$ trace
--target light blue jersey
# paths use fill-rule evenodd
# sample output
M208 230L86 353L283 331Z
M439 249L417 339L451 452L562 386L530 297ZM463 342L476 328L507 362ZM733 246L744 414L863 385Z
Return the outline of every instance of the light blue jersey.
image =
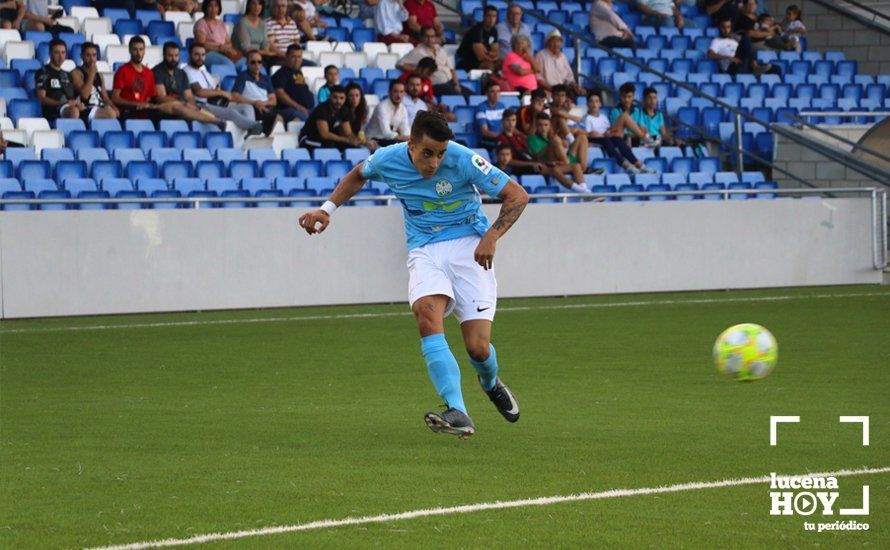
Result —
M364 178L385 183L403 205L408 249L413 249L430 243L459 238L474 234L482 235L489 229L489 221L481 209L481 200L477 187L492 197L497 197L509 180L509 176L470 149L449 141L444 158L433 178L423 178L411 161L406 143L395 144L378 150L365 161L361 171Z

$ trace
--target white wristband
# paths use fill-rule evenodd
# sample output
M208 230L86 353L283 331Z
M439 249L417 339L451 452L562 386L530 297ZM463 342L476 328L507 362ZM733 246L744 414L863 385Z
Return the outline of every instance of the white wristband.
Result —
M330 216L338 208L337 205L330 201L326 201L320 208Z

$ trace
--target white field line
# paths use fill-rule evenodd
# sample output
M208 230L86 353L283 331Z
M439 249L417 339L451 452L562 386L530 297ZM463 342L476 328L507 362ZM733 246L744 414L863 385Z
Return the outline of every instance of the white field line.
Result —
M396 317L409 316L413 315L406 307L406 311L316 315L285 317L269 317L234 319L217 319L144 323L74 326L41 327L0 330L0 335L9 334L87 331L198 326L288 322ZM850 293L748 297L695 299L675 299L566 304L501 307L497 309L498 313L506 312L581 309L613 308L664 305L708 304L782 301L816 299L830 299L856 297L890 297L890 292L867 292L863 293Z
M617 498L632 496L659 494L766 483L770 482L770 476L762 476L707 482L693 482L662 487L630 489L617 489L600 492L538 498L416 510L407 512L336 520L323 520L300 524L230 532L199 535L188 538L138 542L120 545L95 548L91 550L128 550L198 544L222 540L228 540L345 526L368 524L435 516L441 516L490 510L540 506L570 502ZM849 470L840 470L831 472L799 474L795 477L802 475L835 477L889 473L889 467Z

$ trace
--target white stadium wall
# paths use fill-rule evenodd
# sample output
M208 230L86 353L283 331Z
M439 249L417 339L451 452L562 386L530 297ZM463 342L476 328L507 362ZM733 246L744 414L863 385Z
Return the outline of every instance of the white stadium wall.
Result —
M6 212L0 214L0 293L3 318L389 302L405 301L407 292L406 254L401 207L342 208L325 234L308 238L295 221L305 208L106 211ZM807 199L530 205L516 226L498 246L496 261L500 297L507 297L846 284L881 283L881 272L873 268L871 206L869 198L824 200ZM499 206L487 205L486 211L493 220Z

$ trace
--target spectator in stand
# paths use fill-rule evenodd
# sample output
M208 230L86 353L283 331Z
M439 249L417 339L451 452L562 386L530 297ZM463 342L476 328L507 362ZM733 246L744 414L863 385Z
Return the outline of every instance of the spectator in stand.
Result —
M311 30L311 35L317 35L324 34L324 28L328 26L327 22L322 21L318 13L315 1L309 0L302 1L298 0L294 0L293 4L294 10L298 9L302 9L305 15L305 20ZM319 4L324 4L324 2L319 2Z
M609 48L635 48L635 37L628 26L614 10L612 0L594 0L590 9L589 20L591 30L600 44Z
M755 53L749 37L745 35L741 36L733 35L733 22L729 19L723 19L719 26L720 35L712 40L707 54L709 59L717 60L723 72L730 74L753 74L757 76L765 73L780 74L779 69L768 63L762 64L755 60Z
M302 35L301 38L301 42L304 43L308 41L323 40L325 39L320 30L313 27L307 18L306 11L298 4L294 4L291 10L292 17Z
M293 44L288 47L286 54L286 64L279 69L273 77L272 82L277 99L279 112L286 122L296 119L307 120L311 111L315 104L315 99L300 68L302 61L303 50L299 45Z
M376 141L367 138L365 129L369 116L369 109L361 86L355 82L351 82L345 87L346 95L346 108L349 115L350 124L351 128L363 145L373 153L379 146Z
M782 38L786 39L794 44L795 50L801 51L800 37L805 35L807 30L802 20L802 10L796 5L791 5L786 10L785 20L780 24L783 31Z
M407 79L411 76L418 76L421 80L421 84L420 97L425 101L429 103L435 102L435 96L432 82L430 78L437 70L437 64L435 60L429 56L420 60L413 70L404 73L397 79L407 86Z
M576 139L586 140L586 133L583 129L583 117L572 114L575 104L569 97L566 86L561 84L553 87L552 92L552 100L549 107L549 113L551 117L551 126L555 133L570 144ZM587 166L586 144L582 144L580 157L582 165Z
M654 138L656 147L663 144L681 146L681 142L675 139L666 125L664 116L662 112L658 110L658 104L659 102L657 90L653 87L646 87L643 91L643 108L635 110L636 118L634 120L640 127L644 131Z
M24 0L5 0L0 2L0 29L19 29L25 16L26 10Z
M595 90L589 93L587 99L588 113L584 120L584 127L591 144L598 145L628 173L635 174L644 171L650 171L643 163L639 161L619 131L612 129L609 119L601 110L602 106L602 99L599 91Z
M300 44L302 35L296 21L289 17L287 0L273 0L270 15L264 22L272 49L277 53L273 63L280 64L286 56L287 48L292 44Z
M428 105L421 95L422 84L422 80L420 76L416 74L411 74L405 79L406 89L406 96L403 100L408 116L408 126L411 127L416 116L419 111L430 110Z
M312 112L300 132L299 140L300 146L312 151L316 148L336 148L342 151L350 147L359 147L363 142L352 132L350 111L346 106L346 91L341 85L333 85L327 101L318 105Z
M55 37L50 43L50 58L48 63L36 72L35 77L37 99L41 104L43 117L52 123L59 118L80 118L82 105L73 85L70 74L61 68L67 57L67 46L65 42Z
M529 149L525 135L518 131L516 127L517 121L516 111L509 109L504 111L502 119L502 130L497 139L499 160L501 148L505 146L511 150L510 160L505 163L520 171L512 173L525 174L539 174L556 178L565 187L571 188L573 183L565 174L573 174L578 169L569 164L558 165L554 162L541 162L536 160Z
M755 49L762 50L787 51L795 51L799 46L795 37L786 37L781 25L777 24L774 18L768 14L760 14L753 30L765 34L767 37L759 41L752 38L752 45Z
M619 104L611 109L609 117L611 126L617 135L628 137L645 146L654 147L658 144L656 139L647 133L646 129L641 128L637 122L641 117L639 108L634 105L636 89L634 83L626 82L619 89Z
M757 15L758 5L757 0L747 0L741 4L742 8L733 23L735 32L746 36L750 39L752 48L756 50L779 50L794 49L793 45L789 44L781 38L782 30L780 26L776 24L773 18L767 14Z
M493 149L496 144L496 140L502 129L502 122L503 114L506 109L505 104L500 101L500 86L495 82L489 82L486 91L487 100L476 106L475 117L475 121L478 133L481 137L481 146L487 149Z
M219 17L221 13L221 0L204 0L202 6L204 17L199 19L194 25L194 42L201 44L205 47L206 55L206 62L211 65L227 65L239 71L246 69L246 64L243 58L243 54L234 48L225 24Z
M388 97L379 103L376 107L367 126L367 137L375 140L382 146L387 146L395 143L407 141L410 133L410 128L407 122L408 117L406 107L401 103L405 93L405 85L397 80L390 81Z
M409 35L402 32L403 27L403 23L407 22L409 15L404 5L404 0L369 0L369 4L376 5L374 12L374 27L377 33L378 41L388 44L397 43L406 43L411 41Z
M683 29L685 24L683 17L678 5L679 0L637 0L637 5L639 9L644 15L643 20L644 24L657 27L663 26Z
M234 48L244 54L250 50L258 50L265 59L275 60L278 51L274 49L269 40L266 27L262 15L265 7L264 0L246 0L244 13L234 25L232 40Z
M169 105L173 109L176 116L180 118L214 124L219 124L221 120L211 113L203 110L198 107L191 91L188 78L183 70L179 68L180 50L177 43L171 41L165 43L163 49L163 61L152 69L155 86L155 100L160 106Z
M538 89L538 81L537 76L542 70L541 64L536 58L532 56L530 39L523 35L517 35L512 38L512 51L506 55L503 61L502 76L512 88L522 94Z
M506 20L498 23L495 27L497 31L498 37L499 52L503 57L512 50L511 41L513 36L518 35L523 35L531 38L531 30L528 25L522 21L523 13L522 7L512 2L507 9Z
M176 11L188 13L190 15L198 11L198 3L194 0L157 0L157 8L160 13L163 14L168 11Z
M261 122L263 126L263 131L267 136L271 134L278 118L276 93L270 77L262 72L263 62L262 56L258 51L252 50L246 54L248 70L239 74L232 88L232 101L238 104L246 104L252 106L255 120Z
M333 65L329 65L324 68L324 74L325 84L318 90L318 103L320 104L326 102L329 96L331 88L339 83L339 69Z
M706 13L711 16L711 21L714 26L719 26L720 22L725 19L735 20L739 13L739 9L738 0L704 0L704 8Z
M54 6L50 7L48 0L23 0L25 11L22 20L21 31L33 30L50 32L55 36L62 32L75 32L72 28L58 24L56 19L64 13L62 9L58 6Z
M96 118L119 118L120 114L108 95L102 76L98 72L98 67L96 63L98 56L98 46L90 42L84 42L81 47L81 66L74 69L70 74L73 87L79 96L83 107L80 118L87 122Z
M549 91L555 86L562 85L566 87L569 97L573 98L586 95L586 90L575 82L575 76L568 59L562 50L564 43L562 35L559 30L554 29L547 34L545 42L546 47L538 52L535 57L541 67L541 77L538 81L540 86Z
M189 47L189 64L183 69L188 78L190 88L202 110L211 113L221 121L232 121L238 128L247 130L248 135L255 135L261 133L263 129L262 124L255 120L253 109L251 105L232 103L233 95L221 89L217 78L209 72L205 64L206 56L206 48L201 44L194 42ZM225 132L225 123L220 121L220 128Z
M416 44L422 39L421 32L423 27L432 27L442 42L444 42L444 29L439 19L436 7L432 0L407 0L404 5L409 15L407 21L404 22L403 32L411 37L411 41Z
M544 90L539 89L531 92L530 103L520 108L518 112L518 128L523 134L528 135L534 132L537 113L545 112L546 107L547 95Z
M477 69L493 71L499 69L501 62L498 44L498 35L495 26L497 22L498 12L494 6L488 5L484 9L482 22L475 25L467 31L462 40L457 51L457 56L460 60L458 67L468 71Z
M590 191L586 184L583 174L583 169L573 151L574 146L569 148L568 155L564 141L554 133L550 125L550 116L543 112L537 114L535 118L535 132L527 137L527 142L531 153L535 160L548 164L555 170L561 173L571 173L574 182L568 185L560 179L560 183L578 193L589 193Z
M433 58L437 67L430 77L435 95L457 95L462 94L466 96L470 95L471 91L462 87L449 55L439 43L439 38L434 28L426 26L421 29L422 42L398 61L397 66L401 71L410 71L414 69L418 62L424 58Z

